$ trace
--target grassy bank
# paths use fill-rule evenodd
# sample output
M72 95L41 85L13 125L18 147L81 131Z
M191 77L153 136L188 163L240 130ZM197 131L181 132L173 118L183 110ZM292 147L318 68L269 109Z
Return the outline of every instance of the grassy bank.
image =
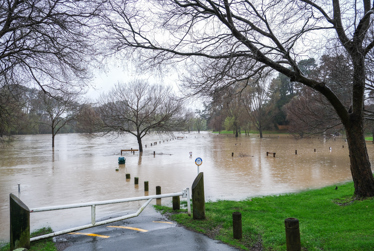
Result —
M57 247L56 249L55 244L52 240L52 238L47 238L49 239L45 239L32 242L31 243L29 251L57 251ZM35 237L37 236L46 234L51 233L53 232L51 228L47 227L49 228L43 228L35 231L30 234L30 237ZM6 251L10 250L10 245L8 242L6 245L1 248L0 247L0 251Z
M246 250L261 246L266 250L286 250L284 220L290 216L299 219L300 225L301 243L304 250L374 250L374 200L352 201L353 183L339 184L337 191L334 186L292 194L254 198L242 201L222 201L206 203L206 220L193 220L182 210L175 214L168 207L156 207L161 211L168 214L171 219L188 228L205 234L212 238L217 239L236 247ZM232 236L232 214L235 210L242 213L243 236L242 240L234 240Z

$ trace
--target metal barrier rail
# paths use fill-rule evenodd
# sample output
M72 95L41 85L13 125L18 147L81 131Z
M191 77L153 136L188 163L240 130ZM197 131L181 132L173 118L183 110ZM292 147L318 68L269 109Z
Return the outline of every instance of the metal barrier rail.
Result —
M187 202L188 214L191 215L190 202L190 193L189 188L187 188L181 192L177 193L154 195L150 196L136 197L131 198L101 201L64 205L47 207L35 208L30 208L30 213L43 212L48 211L68 209L75 208L86 207L91 206L91 224L85 225L64 230L55 232L48 234L30 238L30 241L34 241L55 236L71 232L88 228L105 224L125 219L132 218L138 216L153 199L157 199L169 197L180 196L187 198ZM132 214L98 222L96 222L96 205L103 205L121 203L134 201L138 201L140 200L147 200L147 202L142 205L137 212Z

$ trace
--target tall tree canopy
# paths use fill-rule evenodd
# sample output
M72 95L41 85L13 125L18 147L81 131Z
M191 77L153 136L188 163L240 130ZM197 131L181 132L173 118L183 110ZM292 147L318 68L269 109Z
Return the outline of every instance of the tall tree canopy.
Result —
M373 13L373 3L369 0L356 1L340 0L325 1L321 0L252 1L248 0L165 0L149 1L111 0L112 15L104 16L111 46L117 50L139 52L142 57L152 64L169 63L177 63L182 60L195 73L186 75L185 84L193 94L208 93L218 87L228 85L238 81L249 79L268 68L275 70L290 78L291 82L298 82L309 87L325 96L338 115L347 132L352 175L357 197L374 196L374 180L366 147L363 128L364 118L364 98L367 75L366 66L372 58L372 50L374 46ZM336 47L348 54L353 74L350 87L352 91L352 105L348 110L341 99L332 90L322 77L307 77L297 64L309 53L321 54L332 47Z

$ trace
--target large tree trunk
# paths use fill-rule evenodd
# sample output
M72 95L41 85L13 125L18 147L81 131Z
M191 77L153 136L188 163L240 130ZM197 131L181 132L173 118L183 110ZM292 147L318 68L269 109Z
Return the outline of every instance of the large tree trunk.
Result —
M352 105L348 112L347 120L342 119L342 121L345 126L349 148L350 163L350 167L355 189L354 195L358 198L373 197L374 195L374 180L368 155L366 145L364 134L364 104L365 82L365 60L361 48L359 47L352 51L351 56L354 67L353 76Z
M361 122L357 121L351 122L350 126L346 127L347 138L349 147L350 165L355 190L354 194L357 198L372 197L374 196L374 180L368 155L364 136L363 125L362 119Z
M143 150L142 143L142 138L139 136L137 136L138 145L139 149L139 153L140 151L142 154Z
M263 138L262 129L261 119L259 122L259 127L258 128L260 136L260 138Z

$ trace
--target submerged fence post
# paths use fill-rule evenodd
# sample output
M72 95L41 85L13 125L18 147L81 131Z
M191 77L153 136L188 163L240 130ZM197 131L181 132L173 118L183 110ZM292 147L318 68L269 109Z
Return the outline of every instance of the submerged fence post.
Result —
M202 172L198 174L198 175L195 179L192 186L192 191L193 211L193 219L205 219L205 204L204 185L204 181L203 172Z
M286 218L285 221L286 239L287 251L300 251L301 249L300 237L299 224L299 220L295 218Z
M10 251L19 248L25 248L30 249L30 211L28 207L17 197L13 194L10 194Z
M144 191L147 192L148 192L149 188L149 182L148 181L144 181Z

